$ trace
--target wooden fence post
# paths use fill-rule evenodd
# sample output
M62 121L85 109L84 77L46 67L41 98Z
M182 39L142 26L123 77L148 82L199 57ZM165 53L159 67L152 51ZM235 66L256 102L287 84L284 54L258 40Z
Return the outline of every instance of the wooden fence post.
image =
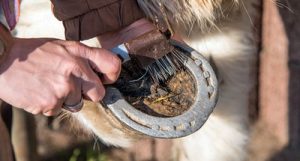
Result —
M288 68L287 64L288 60L288 40L284 26L278 9L276 5L277 4L270 0L264 0L263 6L263 16L262 43L262 47L260 69L260 101L260 117L261 119L273 133L277 138L280 143L284 145L288 142L288 74Z
M269 159L278 160L299 160L296 155L292 154L293 149L300 149L300 5L298 0L290 0L286 1L281 0L277 1L268 0L264 0L263 7L262 42L262 47L260 71L259 105L260 109L260 121L263 126L263 130L268 131L270 135L274 138L271 142L276 143L277 154L270 153ZM260 144L270 144L267 142L263 142Z
M4 103L0 100L0 137L0 161L13 161L13 155L9 133L7 128L2 117L2 111L1 111L3 107Z
M13 111L13 131L12 135L13 143L17 161L37 161L37 145L36 140L37 142L35 122L34 116L20 109L14 108Z

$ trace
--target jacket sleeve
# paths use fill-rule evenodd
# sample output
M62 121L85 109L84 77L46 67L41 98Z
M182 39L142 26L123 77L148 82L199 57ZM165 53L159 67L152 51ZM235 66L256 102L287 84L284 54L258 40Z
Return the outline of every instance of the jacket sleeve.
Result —
M67 40L85 40L107 32L114 31L126 26L145 16L139 8L136 0L51 0L54 6L53 10L54 14L57 18L63 22L65 29L65 35Z
M1 51L0 58L0 65L4 62L7 55L13 44L13 37L12 37L10 32L0 21L0 53Z
M8 0L0 0L0 9L2 9L7 23L11 31L12 30L13 30L16 25L19 18L20 10L20 1Z

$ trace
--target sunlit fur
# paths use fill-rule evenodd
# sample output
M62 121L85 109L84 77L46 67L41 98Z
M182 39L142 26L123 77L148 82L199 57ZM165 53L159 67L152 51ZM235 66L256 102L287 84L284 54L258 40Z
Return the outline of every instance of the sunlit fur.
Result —
M256 49L253 34L253 24L251 16L255 15L255 11L251 5L259 0L150 0L137 0L149 18L153 18L155 13L160 13L159 1L161 3L176 34L180 35L187 43L204 55L215 65L220 83L220 95L217 107L207 122L199 131L192 135L181 139L174 140L173 159L183 161L240 161L244 160L247 152L248 130L248 110L250 90L254 87L255 82L251 75L255 67L256 55ZM63 26L53 16L50 9L50 4L49 0L23 0L22 12L20 22L17 27L17 35L23 37L33 37L47 36L59 38L63 38ZM102 139L106 143L119 146L128 146L135 137L122 129L117 123L109 119L109 115L101 108L99 104L88 103L81 112L72 116L81 123L86 130L94 133ZM97 43L94 40L90 40L94 45Z
M178 1L168 0L154 0L150 1L144 0L138 0L138 2L143 9L150 18L152 18L156 16L163 11L167 14L169 20L176 29L176 30L180 30L184 29L187 31L191 31L195 29L199 30L206 31L219 27L215 24L219 21L224 21L227 17L231 15L238 10L238 0L182 0Z

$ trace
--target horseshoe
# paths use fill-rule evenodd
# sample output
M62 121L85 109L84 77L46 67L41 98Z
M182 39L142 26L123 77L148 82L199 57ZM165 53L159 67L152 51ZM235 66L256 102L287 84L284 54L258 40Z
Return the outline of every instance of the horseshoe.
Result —
M171 45L183 51L187 54L189 58L185 64L186 69L190 71L191 75L194 77L195 83L197 89L194 103L187 111L178 116L165 118L153 116L149 115L138 110L128 103L117 88L111 87L107 87L106 92L107 93L103 100L105 105L117 119L125 125L134 130L148 136L159 138L177 138L189 135L195 132L201 128L207 120L216 105L218 94L218 82L215 74L212 68L206 59L199 53L187 45L174 40L170 40Z

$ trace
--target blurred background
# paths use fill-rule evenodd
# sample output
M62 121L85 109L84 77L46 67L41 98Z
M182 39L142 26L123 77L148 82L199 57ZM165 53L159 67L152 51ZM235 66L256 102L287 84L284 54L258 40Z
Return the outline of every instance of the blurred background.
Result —
M254 21L256 28L257 40L260 51L258 54L260 59L257 67L257 71L253 71L253 77L257 78L258 84L249 100L250 115L251 121L251 136L248 161L295 161L300 160L300 54L300 5L299 0L283 0L275 2L274 0L263 0L260 6L256 6L257 10L261 13L261 17L257 17ZM34 116L14 108L14 132L12 135L14 141L15 151L18 161L169 161L171 145L170 141L153 139L143 140L137 143L131 149L123 149L105 146L101 141L92 136L86 136L79 132L70 131L69 125L67 119L59 118L48 118L41 116Z
M299 147L300 149L300 50L300 5L297 0L284 0L280 1L264 0L262 3L262 25L261 44L260 61L258 73L258 78L257 117L254 121L251 150L249 160L261 160L280 161L284 160L293 161L300 160Z

